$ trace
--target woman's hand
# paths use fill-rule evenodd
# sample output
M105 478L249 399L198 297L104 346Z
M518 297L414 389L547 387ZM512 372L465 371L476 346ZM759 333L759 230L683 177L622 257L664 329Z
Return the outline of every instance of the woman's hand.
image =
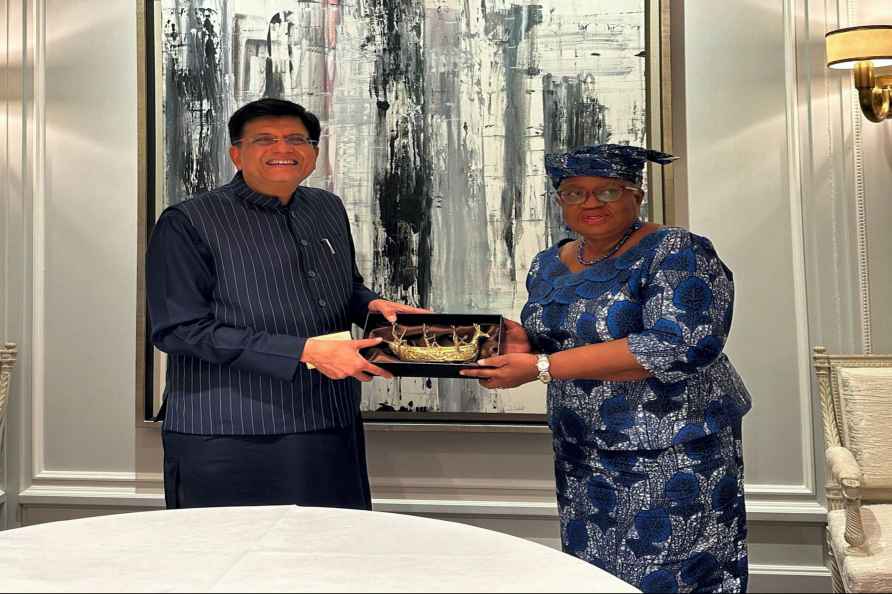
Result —
M504 354L517 353L531 353L532 349L525 328L520 324L509 319L505 319L505 343Z
M479 365L492 368L467 369L460 371L460 375L467 377L475 377L479 379L481 385L490 389L516 387L534 380L538 378L537 355L517 352L504 355L492 357L478 361Z

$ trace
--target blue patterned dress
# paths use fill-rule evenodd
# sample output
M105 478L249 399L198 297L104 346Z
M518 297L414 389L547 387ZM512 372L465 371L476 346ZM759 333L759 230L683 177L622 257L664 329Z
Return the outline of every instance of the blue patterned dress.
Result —
M640 381L553 380L548 387L548 414L554 444L557 491L563 549L606 570L646 592L745 591L748 577L740 418L751 408L750 395L722 349L732 321L733 278L708 239L678 228L662 227L621 255L572 274L559 258L560 243L535 256L527 281L529 297L521 318L536 352L550 353L627 337L631 353L654 377Z

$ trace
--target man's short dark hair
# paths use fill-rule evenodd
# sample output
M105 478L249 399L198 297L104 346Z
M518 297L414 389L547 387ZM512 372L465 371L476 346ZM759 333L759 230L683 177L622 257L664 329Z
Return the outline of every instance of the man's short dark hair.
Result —
M318 142L321 134L321 126L318 118L302 106L290 101L274 98L263 98L243 105L229 118L228 127L230 140L232 144L241 139L246 124L253 120L264 117L294 117L301 120L308 132L311 140Z

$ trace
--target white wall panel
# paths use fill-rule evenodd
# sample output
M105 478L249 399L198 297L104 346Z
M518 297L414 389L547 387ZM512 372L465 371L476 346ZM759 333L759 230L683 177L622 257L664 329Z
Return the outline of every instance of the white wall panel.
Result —
M727 351L753 395L754 407L744 424L747 483L803 484L810 487L811 441L802 438L811 428L794 421L802 418L802 400L809 401L809 376L801 372L801 362L807 355L807 329L800 322L805 316L804 272L801 256L801 224L790 204L801 200L790 174L787 107L791 89L795 90L795 71L788 72L785 56L786 26L783 2L766 0L728 3L694 3L686 8L685 60L687 79L687 169L690 230L711 237L719 253L735 274L736 301L734 321Z
M44 238L43 296L44 330L42 347L44 360L44 468L120 471L132 468L136 310L136 122L135 19L134 2L107 2L100 11L90 0L47 0L45 97L46 171L43 201L43 221L35 221ZM73 425L81 432L76 442L54 437L70 435Z

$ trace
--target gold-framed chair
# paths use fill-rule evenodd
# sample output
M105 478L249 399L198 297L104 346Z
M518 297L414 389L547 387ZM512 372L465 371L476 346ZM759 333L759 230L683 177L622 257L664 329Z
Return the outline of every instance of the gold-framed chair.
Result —
M824 429L827 468L826 497L828 509L827 541L831 562L834 592L892 592L892 355L829 355L824 347L814 347L814 358Z

